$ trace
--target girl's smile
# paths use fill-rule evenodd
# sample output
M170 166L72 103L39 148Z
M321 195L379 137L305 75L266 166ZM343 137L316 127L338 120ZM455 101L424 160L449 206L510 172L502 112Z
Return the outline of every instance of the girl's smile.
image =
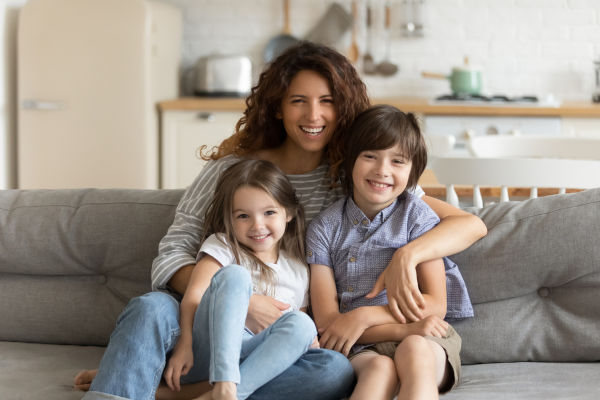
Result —
M246 246L262 261L266 263L273 263L277 261L278 257L279 241L285 232L286 226L291 219L281 205L265 191L256 187L242 186L236 190L233 199L233 233L238 242Z

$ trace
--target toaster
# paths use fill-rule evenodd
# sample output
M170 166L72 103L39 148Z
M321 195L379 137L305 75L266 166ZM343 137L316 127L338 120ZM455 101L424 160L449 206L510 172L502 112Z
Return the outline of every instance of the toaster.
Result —
M251 89L252 73L252 64L248 57L236 55L210 55L201 58L197 61L194 91L196 95L202 96L225 97L244 97L248 95Z

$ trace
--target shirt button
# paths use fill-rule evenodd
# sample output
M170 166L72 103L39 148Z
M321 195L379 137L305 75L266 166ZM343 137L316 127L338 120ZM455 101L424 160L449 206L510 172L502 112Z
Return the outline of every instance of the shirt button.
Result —
M355 257L351 256L353 257L350 257L349 261L351 262L355 262L356 261Z
M310 258L313 254L313 252L309 250L308 252L307 250L307 254Z
M348 289L349 292L353 292L354 290L355 289L351 286L349 286Z
M357 225L359 221L356 219L354 219L353 222L354 225Z
M369 223L370 222L366 219L365 218L362 222L363 227L364 226L367 226Z

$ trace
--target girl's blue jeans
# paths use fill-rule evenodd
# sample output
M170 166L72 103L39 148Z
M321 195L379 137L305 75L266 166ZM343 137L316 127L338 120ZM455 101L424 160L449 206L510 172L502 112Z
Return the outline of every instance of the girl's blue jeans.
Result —
M252 284L248 270L238 266L221 268L215 275L196 312L193 331L194 366L186 376L182 377L182 383L205 381L236 381L239 399L337 399L347 396L352 388L354 377L351 365L341 353L320 349L308 349L316 334L313 322L302 312L292 312L284 315L268 328L255 336L244 328L249 299L252 292ZM153 399L167 359L179 336L179 303L169 294L154 292L131 300L118 321L100 365L100 369L84 399Z

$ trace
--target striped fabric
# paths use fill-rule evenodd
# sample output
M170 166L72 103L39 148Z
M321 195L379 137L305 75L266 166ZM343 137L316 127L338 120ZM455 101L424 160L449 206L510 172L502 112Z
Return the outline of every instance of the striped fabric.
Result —
M168 290L167 283L176 271L184 266L194 264L200 245L204 215L207 207L213 195L218 178L223 171L240 159L231 155L215 161L209 161L191 185L186 190L177 208L173 223L159 244L158 255L153 261L151 277L153 290ZM343 189L339 186L331 189L327 163L323 164L314 170L305 174L295 175L287 175L291 182L301 203L304 207L307 225L319 212L325 209L343 196ZM425 193L418 186L414 192L420 197Z

